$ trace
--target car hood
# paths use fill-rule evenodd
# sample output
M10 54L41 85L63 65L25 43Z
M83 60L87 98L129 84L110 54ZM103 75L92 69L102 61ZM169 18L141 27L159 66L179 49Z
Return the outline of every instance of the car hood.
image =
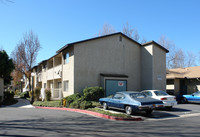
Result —
M140 102L142 106L143 105L156 104L163 104L163 102L159 100L151 98L133 98L136 100Z

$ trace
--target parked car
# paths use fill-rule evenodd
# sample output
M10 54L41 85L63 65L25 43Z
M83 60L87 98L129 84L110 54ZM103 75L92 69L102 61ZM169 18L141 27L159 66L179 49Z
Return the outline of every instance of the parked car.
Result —
M102 104L104 109L114 108L117 109L125 110L126 113L130 115L131 114L135 111L144 111L148 114L151 114L154 108L155 109L157 107L163 107L163 102L152 98L147 97L146 95L140 92L132 91L125 91L123 92L117 92L113 97L109 98L100 98L99 100L100 104Z
M190 95L182 95L181 102L181 103L192 102L196 103L200 103L200 91L198 91Z
M177 105L176 97L168 94L164 91L160 90L145 90L141 92L148 96L155 99L161 100L164 104L165 108L171 109L174 105Z

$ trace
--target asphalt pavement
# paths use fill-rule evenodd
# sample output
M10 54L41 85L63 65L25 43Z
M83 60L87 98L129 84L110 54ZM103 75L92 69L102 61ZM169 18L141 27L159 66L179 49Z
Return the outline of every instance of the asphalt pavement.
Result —
M157 110L151 114L153 116L143 116L143 114L133 114L139 116L144 117L144 121L114 121L91 116L75 112L71 112L62 110L56 110L38 109L31 107L26 108L16 103L15 107L4 107L0 108L0 136L20 136L24 137L43 136L92 136L90 137L96 136L98 137L109 136L107 137L116 136L122 137L127 136L147 136L151 137L160 136L199 136L200 134L199 128L200 124L199 114L200 110L199 104L184 104L178 105L173 109L169 111L165 110ZM30 104L25 105L29 106Z

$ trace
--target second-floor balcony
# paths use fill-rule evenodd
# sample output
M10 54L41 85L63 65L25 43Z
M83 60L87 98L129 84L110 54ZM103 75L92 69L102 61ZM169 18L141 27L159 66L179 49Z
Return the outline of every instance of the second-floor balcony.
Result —
M47 72L47 80L53 80L54 79L54 75L53 77L54 74L53 71L54 73L53 68L50 69L48 69Z
M58 79L62 77L62 65L57 65L59 66L56 66L52 68L47 70L47 80L49 80Z
M54 79L57 79L62 77L62 65L56 65L58 66L54 67Z

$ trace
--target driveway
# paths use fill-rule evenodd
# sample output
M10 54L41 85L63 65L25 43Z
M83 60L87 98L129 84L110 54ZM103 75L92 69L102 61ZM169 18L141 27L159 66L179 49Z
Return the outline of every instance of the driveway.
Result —
M18 100L18 102L16 104L8 106L6 106L7 108L11 107L12 108L34 108L36 107L32 106L28 100L19 98L14 98Z

